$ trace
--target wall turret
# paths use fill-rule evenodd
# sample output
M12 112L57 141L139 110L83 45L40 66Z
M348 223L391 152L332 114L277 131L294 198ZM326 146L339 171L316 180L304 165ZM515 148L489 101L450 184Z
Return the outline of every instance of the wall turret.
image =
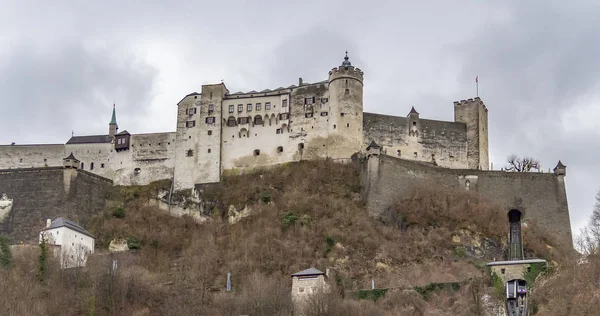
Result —
M113 104L112 118L109 124L109 136L113 136L117 133L118 129L118 127L116 119L116 115L115 104Z
M489 170L488 131L488 111L483 101L478 97L472 99L457 101L454 102L454 118L455 122L465 123L467 127L467 168L472 169Z
M330 117L328 123L329 138L328 157L335 159L348 159L355 153L363 150L363 140L362 136L363 122L363 71L352 66L346 51L346 55L341 65L332 69L329 73L329 99Z

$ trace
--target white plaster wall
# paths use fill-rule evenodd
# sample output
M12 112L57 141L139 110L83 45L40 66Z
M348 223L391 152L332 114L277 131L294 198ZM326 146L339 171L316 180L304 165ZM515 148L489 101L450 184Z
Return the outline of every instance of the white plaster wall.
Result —
M65 155L65 145L61 144L52 144L48 145L6 145L0 146L0 169L27 168L54 167L63 165L63 159L68 155Z
M175 144L176 133L172 132L166 133L132 134L130 140L130 146L129 150L123 150L118 152L114 151L111 161L111 168L115 170L113 178L115 185L145 185L155 181L172 178L175 161L176 142ZM136 172L136 168L139 168L139 172Z
M47 230L40 233L40 242L43 235L45 237L48 244L61 246L61 265L65 268L85 265L88 255L94 253L95 242L94 238L81 233L66 227L61 227L53 229Z
M72 152L75 157L80 161L79 168L81 169L83 162L83 170L91 172L107 178L112 178L114 170L112 167L111 157L114 151L114 145L110 143L95 143L91 144L66 144L65 149L66 157ZM91 168L93 162L93 170Z

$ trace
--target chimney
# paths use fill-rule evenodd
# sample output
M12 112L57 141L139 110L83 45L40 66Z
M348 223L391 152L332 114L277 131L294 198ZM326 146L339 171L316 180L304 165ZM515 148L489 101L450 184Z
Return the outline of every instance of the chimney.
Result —
M49 228L50 227L52 222L51 219L47 219L46 222L46 228Z
M297 86L302 86L303 82L303 80L300 76L299 81L299 85Z

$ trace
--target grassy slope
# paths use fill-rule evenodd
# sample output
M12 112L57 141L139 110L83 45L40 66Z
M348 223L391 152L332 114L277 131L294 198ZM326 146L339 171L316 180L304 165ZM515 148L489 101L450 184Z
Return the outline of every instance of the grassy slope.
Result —
M214 291L225 289L226 274L231 271L234 288L241 296L236 302L251 300L249 281L256 287L257 277L266 284L265 297L279 297L278 306L288 304L289 274L311 267L331 269L339 289L346 292L370 287L370 279L375 279L377 287L393 287L410 288L436 282L466 281L459 293L447 293L428 302L414 292L400 292L363 309L379 315L385 311L414 315L470 313L478 305L473 293L480 293L487 277L482 264L502 255L505 234L504 218L496 208L464 192L417 188L412 196L397 201L396 205L388 210L383 223L367 216L361 197L358 172L353 166L322 162L303 162L247 175L226 177L222 183L204 193L204 198L212 202L211 220L201 225L188 218L174 218L145 203L161 188L168 188L168 183L157 183L147 187L117 188L105 213L94 219L91 229L98 238L98 249L106 247L111 239L121 237L139 243L140 251L120 256L122 271L121 282L123 294L135 290L136 295L106 296L106 288L101 286L106 278L107 256L98 256L82 273L83 282L78 281L79 294L63 300L71 302L75 314L88 311L90 296L100 302L115 301L114 306L124 314L146 309L149 314L189 315L203 310L210 314L222 314L224 297ZM530 249L545 256L556 256L544 245L548 242L531 228L526 240ZM233 225L227 222L227 210L231 204L239 209L248 206L252 214ZM120 218L113 216L114 209L124 208L125 217ZM116 313L114 308L99 309L95 314ZM66 287L70 284L50 278L62 286ZM249 307L240 306L239 313Z

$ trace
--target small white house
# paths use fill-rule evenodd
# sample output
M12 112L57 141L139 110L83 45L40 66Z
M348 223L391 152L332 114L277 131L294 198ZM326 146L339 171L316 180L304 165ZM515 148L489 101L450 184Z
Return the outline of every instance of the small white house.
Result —
M69 268L85 266L88 256L94 252L95 239L90 233L77 223L61 217L60 217L51 222L48 218L46 228L40 232L40 242L45 238L46 243L52 245L60 246L60 260L62 268Z

